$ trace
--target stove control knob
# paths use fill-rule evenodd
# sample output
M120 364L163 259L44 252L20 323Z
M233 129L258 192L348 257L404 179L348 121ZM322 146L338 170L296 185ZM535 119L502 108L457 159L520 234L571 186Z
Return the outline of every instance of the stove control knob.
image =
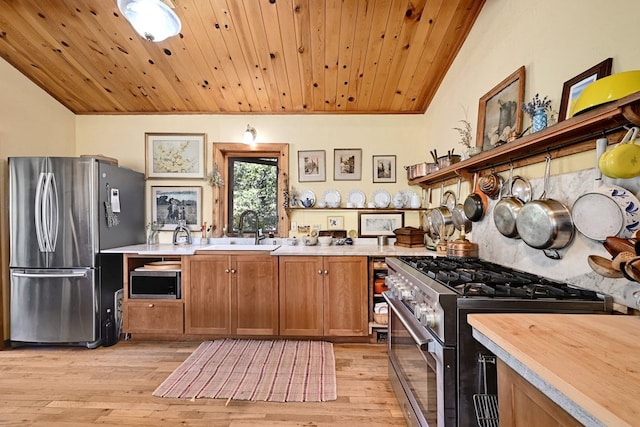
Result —
M401 292L401 299L410 301L414 299L414 295L410 288L406 285L402 287Z
M435 328L437 324L437 316L435 312L432 308L427 308L422 314L420 321L423 326L430 328Z
M414 317L418 320L420 320L423 315L428 309L428 307L426 303L418 303L414 308Z

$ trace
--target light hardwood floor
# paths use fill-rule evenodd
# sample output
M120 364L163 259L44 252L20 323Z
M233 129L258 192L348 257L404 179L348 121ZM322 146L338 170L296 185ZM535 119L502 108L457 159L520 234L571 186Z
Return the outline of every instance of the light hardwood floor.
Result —
M214 399L183 400L153 397L150 393L198 346L200 342L161 342L121 341L116 346L91 350L73 347L25 347L0 351L0 426L77 426L101 424L128 426L323 426L406 426L405 422L388 380L386 356L386 346L382 344L334 344L338 397L336 401L316 403L285 403L232 401L225 407L226 400Z

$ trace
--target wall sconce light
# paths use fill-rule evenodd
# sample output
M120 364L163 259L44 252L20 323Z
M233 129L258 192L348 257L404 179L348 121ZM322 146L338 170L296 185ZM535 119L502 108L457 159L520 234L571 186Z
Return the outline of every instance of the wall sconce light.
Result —
M244 131L243 138L243 143L248 144L252 144L256 141L257 133L256 129L248 124L246 130Z
M181 23L179 18L170 7L161 0L117 0L118 7L123 15L130 23L138 34L147 40L155 42L159 42L176 35L181 31Z

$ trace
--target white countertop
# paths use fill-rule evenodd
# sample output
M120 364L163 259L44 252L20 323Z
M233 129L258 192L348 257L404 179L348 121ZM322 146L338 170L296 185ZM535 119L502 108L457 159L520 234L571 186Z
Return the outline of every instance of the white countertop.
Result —
M276 244L262 244L258 245L240 244L189 245L158 244L154 245L139 244L102 250L101 253L122 253L144 255L165 255L174 256L193 255L197 252L225 251L264 251L276 256L378 256L435 256L436 252L423 247L415 248L408 248L396 246L392 244L381 247L374 243L337 246L333 245L325 246L308 246L300 245L292 246Z

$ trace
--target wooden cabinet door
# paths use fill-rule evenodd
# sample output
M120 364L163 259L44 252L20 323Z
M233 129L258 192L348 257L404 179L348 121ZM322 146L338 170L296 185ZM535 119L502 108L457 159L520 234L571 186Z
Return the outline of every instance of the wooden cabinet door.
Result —
M280 336L323 336L323 266L322 257L306 256L281 256L279 262L279 279L280 319Z
M368 266L366 257L348 256L324 257L323 271L324 279L324 336L368 336Z
M232 333L239 335L278 335L278 258L270 255L238 255L232 257L233 261L232 266L231 299L232 303L231 312L231 325Z
M182 301L165 301L147 300L141 301L129 300L124 303L124 317L123 332L128 333L146 333L183 334L183 305Z
M227 255L196 255L185 258L189 260L183 264L183 269L188 269L185 279L189 287L184 291L185 307L185 333L190 334L219 334L223 335L231 333L230 311L231 307L231 257Z
M583 425L530 383L502 361L498 360L498 401L500 426L509 427L513 426L532 427L542 426L557 427L575 427Z

